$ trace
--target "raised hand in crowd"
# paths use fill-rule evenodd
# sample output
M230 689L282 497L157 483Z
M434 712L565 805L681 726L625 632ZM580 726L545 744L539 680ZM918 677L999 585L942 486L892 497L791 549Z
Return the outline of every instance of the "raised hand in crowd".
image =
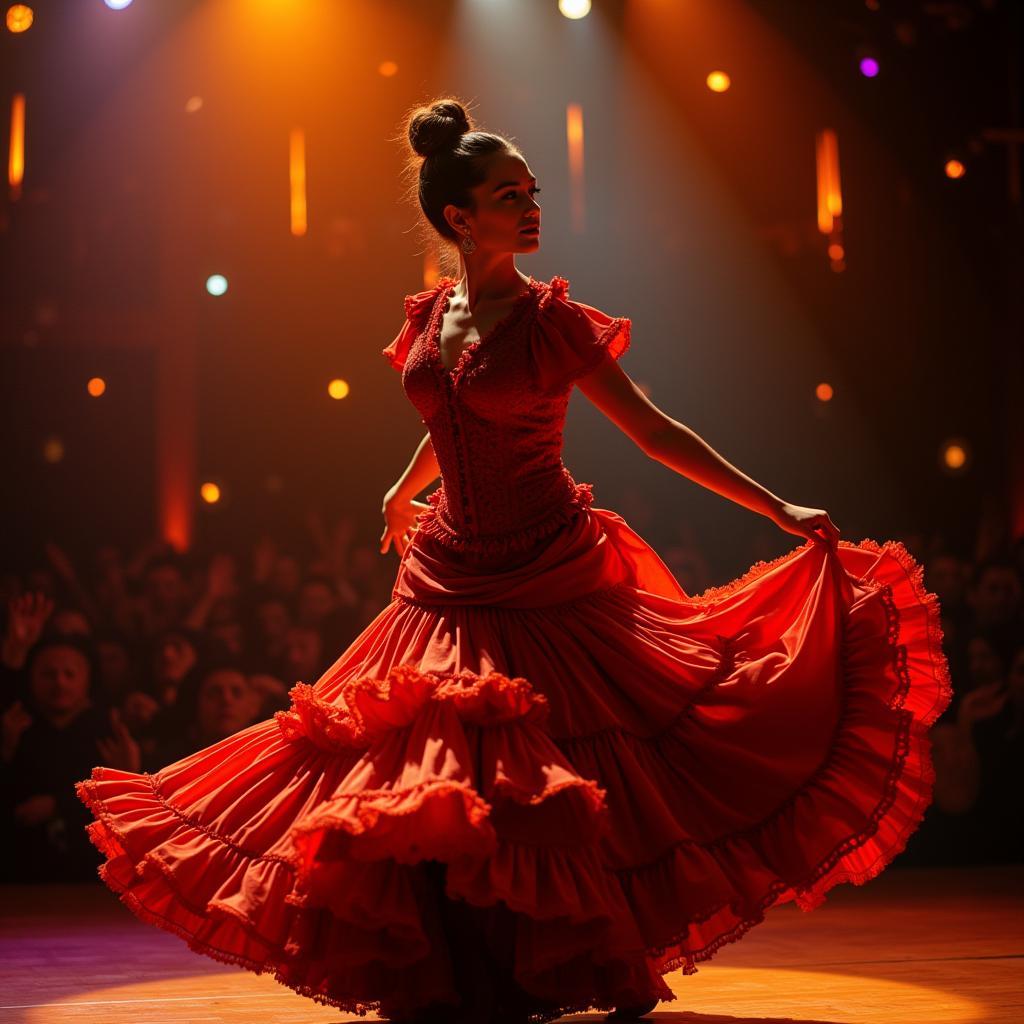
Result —
M44 543L44 551L49 562L76 602L86 614L90 622L95 625L100 619L100 612L93 596L81 582L70 558L56 542L49 540Z
M117 709L110 710L110 720L113 733L111 737L97 739L96 744L104 764L124 771L138 773L141 769L141 753L140 748L123 721Z
M54 600L41 593L37 592L25 592L8 601L8 621L0 655L4 665L11 669L20 669L24 664L29 651L39 638L44 626L54 609Z
M198 601L183 620L183 625L198 630L204 627L215 603L223 598L236 596L240 590L236 581L236 565L233 556L225 552L218 552L211 560L207 573L205 589Z

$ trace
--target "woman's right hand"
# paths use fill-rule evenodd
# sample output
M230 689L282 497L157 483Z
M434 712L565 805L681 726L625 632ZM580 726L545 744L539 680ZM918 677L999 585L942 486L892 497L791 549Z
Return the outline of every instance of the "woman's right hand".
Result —
M386 525L381 537L381 554L386 553L391 542L394 541L395 548L400 557L404 555L406 548L417 528L415 520L420 511L429 509L429 504L403 497L392 489L385 497L382 510Z

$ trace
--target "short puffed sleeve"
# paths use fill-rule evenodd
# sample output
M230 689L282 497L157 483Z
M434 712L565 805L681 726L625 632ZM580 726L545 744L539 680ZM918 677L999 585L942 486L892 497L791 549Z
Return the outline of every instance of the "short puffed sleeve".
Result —
M556 277L535 320L531 349L537 385L543 392L556 393L571 388L573 383L595 369L606 355L616 360L628 350L630 343L631 319L620 316L612 316L588 304L568 299L566 279Z
M400 372L404 369L405 362L412 344L417 336L426 325L432 308L432 301L436 295L436 288L405 296L404 303L406 318L400 330L392 342L382 350L382 354L394 369Z

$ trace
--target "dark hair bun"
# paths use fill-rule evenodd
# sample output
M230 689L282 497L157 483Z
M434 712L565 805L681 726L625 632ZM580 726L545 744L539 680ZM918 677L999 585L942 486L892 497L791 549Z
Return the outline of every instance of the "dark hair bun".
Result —
M421 108L412 117L408 128L409 142L416 153L427 158L447 149L454 148L463 134L471 130L471 124L464 108L457 100L445 99L433 103L428 107Z

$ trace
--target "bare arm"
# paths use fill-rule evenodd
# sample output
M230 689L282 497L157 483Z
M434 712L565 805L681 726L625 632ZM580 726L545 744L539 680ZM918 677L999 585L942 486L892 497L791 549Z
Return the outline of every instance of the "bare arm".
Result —
M413 498L438 477L440 472L439 466L432 444L429 431L420 442L409 464L388 493L407 499Z
M743 506L768 517L789 533L820 539L819 529L832 538L838 539L838 531L824 510L791 505L733 466L687 426L675 420L651 402L614 359L607 357L593 371L577 383L580 391L650 457L703 486Z
M382 553L386 552L392 539L399 554L403 555L415 523L415 518L420 510L429 507L423 503L414 501L415 496L440 476L440 470L428 431L420 442L409 464L396 482L385 495L382 510L386 525L380 540Z

